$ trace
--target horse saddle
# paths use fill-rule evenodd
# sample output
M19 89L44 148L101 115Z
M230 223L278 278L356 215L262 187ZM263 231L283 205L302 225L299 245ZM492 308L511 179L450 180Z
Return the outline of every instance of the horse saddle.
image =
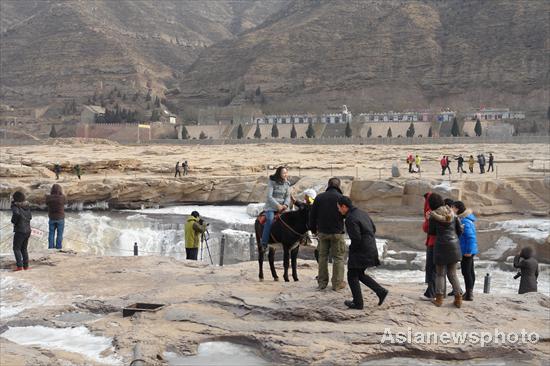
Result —
M258 222L263 226L265 224L266 220L266 218L265 211L262 211L257 217ZM273 222L279 220L280 215L279 213L275 213L274 219Z

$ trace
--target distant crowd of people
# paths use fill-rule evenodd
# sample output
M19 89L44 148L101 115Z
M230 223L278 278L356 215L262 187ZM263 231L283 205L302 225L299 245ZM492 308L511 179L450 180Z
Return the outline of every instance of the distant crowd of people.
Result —
M188 175L189 169L189 165L187 160L183 161L181 164L181 166L179 160L176 164L175 169L175 173L174 178L182 176L181 174L183 171L183 177L184 176Z
M492 153L489 153L488 159L483 153L478 155L476 160L473 155L470 155L467 162L470 173L474 173L474 167L477 161L479 168L480 174L485 174L483 173L494 171L494 157ZM418 155L408 154L406 161L408 165L408 173L421 173L421 157ZM446 171L451 175L451 160L448 155L444 155L440 160L441 171L441 175L445 175ZM458 156L453 159L457 161L457 173L467 173L464 169L464 164L466 161L460 153ZM484 168L488 164L487 170Z
M56 180L59 180L60 176L62 172L62 168L60 164L59 163L55 163L53 169L54 172L56 176ZM82 170L81 166L78 164L77 164L73 166L72 170L79 180L81 180Z

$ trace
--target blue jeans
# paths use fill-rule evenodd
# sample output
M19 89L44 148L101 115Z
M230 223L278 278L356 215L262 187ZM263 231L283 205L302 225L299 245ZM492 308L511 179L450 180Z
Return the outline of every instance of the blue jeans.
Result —
M64 219L57 220L53 220L49 219L49 225L48 248L51 249L62 249L62 245L64 226ZM57 230L57 237L55 241L56 244L54 248L55 231Z
M261 239L261 243L264 248L267 247L269 241L271 230L272 223L274 218L275 211L270 210L266 210L265 213L266 221L263 228L262 238Z

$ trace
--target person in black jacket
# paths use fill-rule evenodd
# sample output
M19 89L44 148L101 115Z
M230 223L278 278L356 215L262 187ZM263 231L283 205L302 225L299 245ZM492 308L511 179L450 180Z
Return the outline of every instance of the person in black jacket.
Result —
M28 202L26 202L24 193L17 191L13 195L13 200L11 204L12 216L11 221L14 226L13 249L16 261L16 269L13 271L19 271L23 269L28 270L29 268L29 260L27 248L31 230L30 222L32 217Z
M521 277L519 290L518 293L522 294L530 292L537 292L538 266L538 261L532 256L534 255L532 247L525 247L521 249L520 254L515 256L513 264L515 268L519 268L520 272L513 278Z
M351 240L351 244L349 248L348 269L347 275L349 284L353 297L353 301L345 300L345 305L353 309L363 309L363 299L360 286L360 281L376 293L379 299L378 306L383 303L388 293L388 291L377 283L372 277L364 273L366 268L380 265L375 237L376 227L367 213L359 208L354 207L350 198L346 196L341 196L338 201L338 210L345 218L345 225L348 236Z
M309 227L313 234L318 233L318 248L319 252L318 269L318 289L325 289L329 283L328 263L329 253L333 260L332 289L336 291L340 290L346 287L344 279L344 259L346 247L344 237L344 226L343 217L338 210L337 205L338 199L343 196L340 187L341 182L337 177L329 178L327 190L317 196L311 208L309 220Z
M434 247L434 261L436 268L436 297L432 302L438 307L442 305L445 292L445 276L446 274L452 286L455 299L454 304L459 309L462 304L462 292L456 270L457 264L461 259L461 254L458 237L463 233L463 227L458 219L450 207L445 205L443 198L438 194L432 193L428 199L428 203L431 210L429 221L428 235L436 235Z

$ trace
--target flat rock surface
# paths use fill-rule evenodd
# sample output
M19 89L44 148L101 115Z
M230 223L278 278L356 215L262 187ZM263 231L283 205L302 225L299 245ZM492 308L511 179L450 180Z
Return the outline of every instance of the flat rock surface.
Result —
M342 301L352 298L348 288L339 292L316 289L317 264L312 261L298 261L299 282L273 282L268 275L263 283L259 281L257 263L249 262L220 267L162 257L98 257L69 253L52 253L35 256L30 272L2 272L2 278L16 281L18 285L2 292L3 302L17 301L23 303L32 296L44 298L42 303L29 306L18 314L0 320L0 332L10 326L41 325L53 327L84 325L94 334L113 338L116 355L127 363L131 362L134 345L140 344L143 357L149 365L161 365L164 352L168 350L183 355L193 355L201 342L212 340L231 341L256 347L266 359L277 363L355 365L367 360L399 356L453 360L511 355L516 359L526 359L539 364L550 356L548 318L550 299L543 294L507 295L476 294L474 302L464 302L462 309L456 309L448 297L440 308L420 299L424 284L382 283L391 291L383 306L377 306L377 298L364 285L365 310L348 310ZM484 345L473 342L443 344L401 343L381 342L385 333L407 332L409 328L414 332L487 332L494 334L495 330L506 333L536 332L539 336L539 343L496 344ZM18 345L1 338L1 357L15 365L36 364L94 364L74 353ZM123 318L121 308L136 302L161 303L167 305L157 312L143 313ZM281 276L281 263L277 262L278 271Z

